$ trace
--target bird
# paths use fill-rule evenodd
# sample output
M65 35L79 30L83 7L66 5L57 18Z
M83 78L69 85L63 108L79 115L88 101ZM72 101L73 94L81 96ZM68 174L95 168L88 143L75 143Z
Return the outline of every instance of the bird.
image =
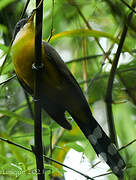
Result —
M102 157L104 161L108 164L114 174L118 177L123 177L124 173L124 170L126 166L125 162L119 153L116 147L93 116L88 103L78 83L62 59L56 50L46 41L42 40L42 54L41 61L44 66L41 71L40 81L39 85L40 93L40 104L42 108L46 111L48 115L62 127L68 130L72 130L72 126L65 116L66 111L70 114L92 146L97 155ZM21 19L16 25L13 36L13 43L11 49L11 55L15 71L18 79L21 85L30 95L34 96L34 80L35 76L32 67L35 61L35 39L34 16L32 13L29 17Z

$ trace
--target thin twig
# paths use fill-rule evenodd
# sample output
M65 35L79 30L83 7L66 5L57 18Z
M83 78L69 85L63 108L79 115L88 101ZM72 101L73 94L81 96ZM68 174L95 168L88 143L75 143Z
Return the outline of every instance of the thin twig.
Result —
M122 49L126 36L128 29L128 22L129 24L132 18L132 13L130 13L128 17L128 21L127 25L125 23L121 36L118 48L112 64L112 68L111 69L109 78L108 82L106 95L105 100L107 107L107 111L108 123L110 135L112 142L114 142L117 146L117 138L116 136L114 123L112 109L112 93L113 83L115 75L116 72L119 59Z
M75 1L71 0L68 0L68 1L71 5L75 6L75 7L77 10L79 14L83 20L86 24L86 25L89 29L93 29L92 28L88 22L83 14L78 6ZM110 63L111 61L110 57L109 59L109 54L105 52L98 40L98 38L95 38L96 41L98 45L104 54L105 56L105 60L107 58L109 61ZM128 91L128 95L133 99L132 93ZM132 7L134 10L135 6L134 8L134 3L132 3ZM127 25L128 27L130 23L129 20Z
M24 90L24 93L27 103L30 114L31 118L34 119L34 115L33 111L29 97L28 93Z
M11 77L0 83L0 86L4 84L5 84L10 81L16 77L16 74Z
M1 75L5 64L9 56L11 49L14 39L12 37L12 39L9 45L8 50L2 65L0 71L0 75ZM27 8L30 1L31 0L27 0L26 4L25 5L24 9L21 15L19 20L23 17L25 13Z
M55 160L44 155L43 156L46 160L51 161L64 167L66 167L66 168L71 170L83 176L88 179L95 180L93 178L94 178L107 175L110 174L111 174L111 172L100 175L94 177L92 178L76 170L66 165ZM22 149L28 151L32 153L34 153L32 150L21 145L15 143L7 139L0 137L0 140L12 145ZM136 139L135 139L129 143L128 144L123 146L119 149L117 150L120 151L124 149L129 146L135 142L136 142ZM96 165L99 163L100 163L99 161ZM95 166L94 164L93 167Z
M92 177L95 178L96 178L108 175L112 174L112 172L109 172L102 174Z
M20 148L30 152L33 152L31 149L27 148L26 147L15 143L7 139L0 137L0 140L12 145L13 145Z
M20 18L21 20L24 16L26 12L26 10L29 4L30 0L27 0L27 1L21 14Z
M79 7L76 3L76 2L72 0L68 0L68 2L76 8L79 14L85 23L88 29L92 30L92 29L91 25L90 25L81 11ZM100 48L105 55L105 52L103 48L99 42L98 38L94 37L95 40Z
M104 54L97 54L99 55L94 55L86 56L74 59L67 61L66 64L69 64L74 62L78 63L76 62L84 61L84 59L89 60L94 60L96 58L104 56ZM114 55L114 54L113 53L113 55Z
M132 10L133 13L136 13L135 9L128 4L128 3L123 0L119 0L124 4L131 10Z
M118 151L120 151L124 149L132 144L136 142L136 139L134 139L134 140L125 145L118 149Z
M78 171L68 166L53 159L44 155L39 155L43 157L48 161L51 161L62 166L75 172L83 176L88 179L93 180L95 180L87 175L85 175L85 174ZM33 150L32 150L21 145L15 143L7 139L5 139L1 137L0 136L0 140L12 145L13 145L22 149L28 151L32 153L34 153Z
M75 7L77 10L79 14L85 23L88 28L91 29L92 29L92 28L88 22L83 14L78 6L75 1L71 0L68 0L68 1L71 5L75 6ZM111 59L109 58L109 54L105 52L98 40L98 38L95 38L96 41L98 45L104 54L105 56L105 60L107 58L111 63ZM132 100L134 98L130 95L133 94L129 92L128 95L131 96ZM131 4L133 4L132 7L134 10L134 3ZM130 23L129 20L127 25L131 24Z
M52 11L51 24L50 37L49 35L48 42L49 42L53 34L54 29L53 25L54 26L53 20L54 16L54 0L52 0Z
M37 3L35 10L34 8L32 13L37 11L37 10L41 8L41 4L42 5L44 0L40 0L39 3L38 5Z

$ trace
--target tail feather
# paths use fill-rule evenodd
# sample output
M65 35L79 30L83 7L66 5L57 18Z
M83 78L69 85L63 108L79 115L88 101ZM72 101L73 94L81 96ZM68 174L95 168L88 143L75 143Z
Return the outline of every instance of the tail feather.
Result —
M101 127L93 117L91 115L91 120L88 125L80 121L80 124L79 121L76 121L78 124L80 128L83 132L85 136L86 136L93 147L98 156L99 154L109 166L113 172L114 173L119 177L123 177L124 167L125 169L125 163L124 161L117 150L115 146L111 141L110 139L106 134Z

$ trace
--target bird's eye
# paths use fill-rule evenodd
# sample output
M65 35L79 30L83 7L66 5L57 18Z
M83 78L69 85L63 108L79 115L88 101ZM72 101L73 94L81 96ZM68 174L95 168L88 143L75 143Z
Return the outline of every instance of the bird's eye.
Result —
M27 22L27 18L25 19L23 19L18 22L17 23L14 30L13 34L13 38L14 40L17 34L20 30L26 23Z

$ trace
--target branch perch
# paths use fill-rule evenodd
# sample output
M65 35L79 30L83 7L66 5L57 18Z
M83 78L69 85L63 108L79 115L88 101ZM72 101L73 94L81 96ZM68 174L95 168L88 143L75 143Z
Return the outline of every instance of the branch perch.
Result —
M128 17L127 22L128 23L125 23L121 36L118 48L114 59L112 65L108 82L106 95L105 100L107 107L108 126L109 126L110 137L113 143L115 143L117 146L117 139L116 135L114 122L112 108L112 95L113 83L115 76L119 59L122 49L126 36L128 29L128 25L130 24L132 17L133 13L131 12Z
M40 95L40 80L41 72L43 67L42 66L42 28L43 10L43 1L41 4L41 0L36 0L36 7L38 7L36 10L36 16L35 35L35 63L32 68L33 68L35 73L34 92L34 110L35 114L34 123L34 144L33 151L35 154L36 158L37 172L38 180L43 180L45 179L44 170L43 154L42 135L42 129L41 114ZM39 5L40 3L40 7Z

